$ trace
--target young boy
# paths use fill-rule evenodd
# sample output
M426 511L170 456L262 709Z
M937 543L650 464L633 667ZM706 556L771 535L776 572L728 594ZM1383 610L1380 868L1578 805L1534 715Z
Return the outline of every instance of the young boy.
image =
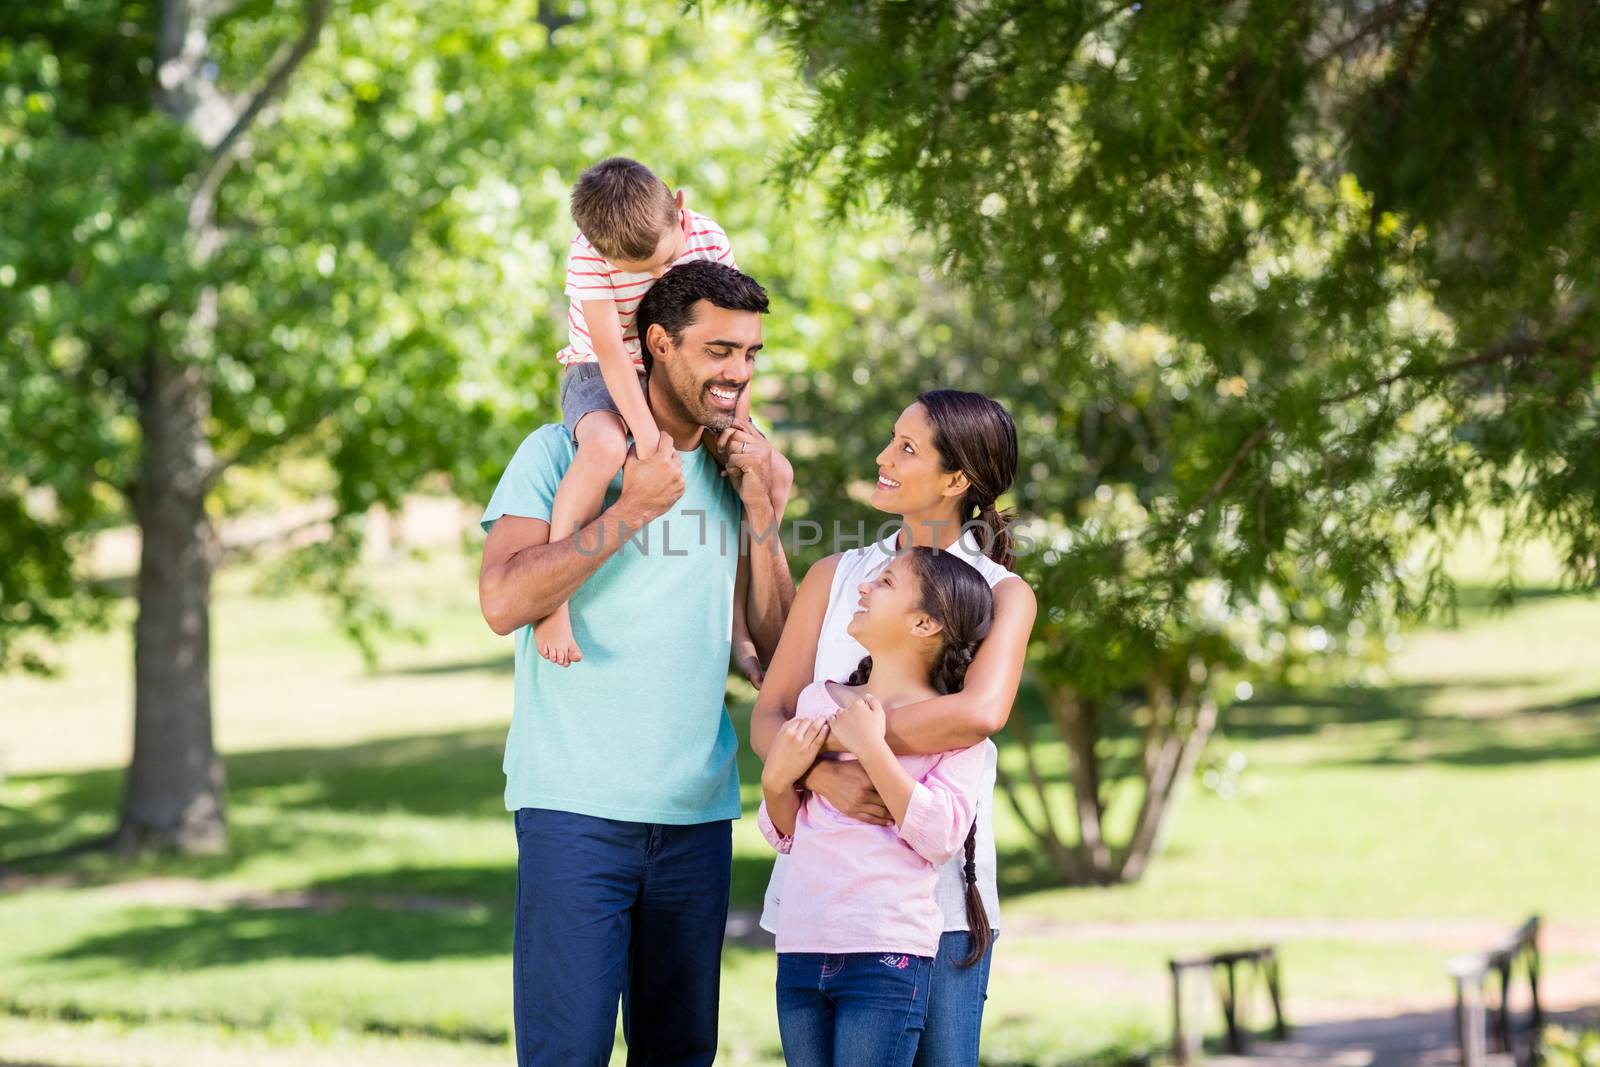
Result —
M566 538L601 513L605 491L625 461L630 433L641 456L651 453L660 433L645 401L644 366L635 319L639 304L655 280L679 263L706 258L737 268L726 234L713 220L686 208L682 190L675 194L646 167L630 159L613 156L583 172L571 195L571 212L578 231L570 245L565 293L569 298L569 344L557 355L564 368L559 395L564 425L577 444L577 452L552 504L550 540ZM582 652L573 635L568 605L535 624L535 643L542 657L563 667L582 660ZM760 665L745 626L743 604L734 608L733 655L738 668L759 685ZM775 513L781 516L792 482L792 467L775 452L772 491ZM748 387L735 399L735 419L750 422L750 399Z

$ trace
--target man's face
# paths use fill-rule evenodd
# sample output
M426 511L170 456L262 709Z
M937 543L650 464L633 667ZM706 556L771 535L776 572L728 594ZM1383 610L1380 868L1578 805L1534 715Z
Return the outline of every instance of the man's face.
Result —
M694 319L684 330L677 345L666 336L663 352L656 352L653 374L663 374L670 395L676 400L685 418L717 433L733 424L737 402L751 380L756 354L763 347L760 315L755 312L724 309L702 300L693 305Z

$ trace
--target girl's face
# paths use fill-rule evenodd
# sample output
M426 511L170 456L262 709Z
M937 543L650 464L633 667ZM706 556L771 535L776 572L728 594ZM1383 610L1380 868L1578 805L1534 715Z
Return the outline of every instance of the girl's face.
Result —
M847 626L847 632L868 649L889 647L903 642L923 639L937 633L939 628L919 606L921 597L920 582L907 556L895 558L874 577L860 584L858 607Z
M934 445L934 427L922 405L914 402L904 410L896 422L888 445L877 455L878 479L869 499L872 506L884 511L901 514L921 514L956 505L968 486L965 474L945 470L940 456Z

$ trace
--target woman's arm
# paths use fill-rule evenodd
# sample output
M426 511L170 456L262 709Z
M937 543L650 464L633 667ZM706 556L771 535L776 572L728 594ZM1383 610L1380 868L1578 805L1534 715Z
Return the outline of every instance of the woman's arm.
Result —
M1036 613L1036 598L1027 583L1019 578L1008 578L994 587L995 615L989 636L980 644L961 691L897 708L887 722L886 738L892 751L899 754L932 754L970 747L1000 731L1008 719L1018 689Z
M809 569L796 594L751 715L751 746L765 763L773 740L785 722L793 716L800 692L812 679L816 650L838 560L836 555L821 560Z

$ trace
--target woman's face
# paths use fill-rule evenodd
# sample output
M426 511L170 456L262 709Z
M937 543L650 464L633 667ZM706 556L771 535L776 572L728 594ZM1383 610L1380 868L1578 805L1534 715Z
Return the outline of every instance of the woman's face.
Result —
M914 402L901 413L894 426L890 442L877 456L878 480L868 500L878 510L905 515L925 513L944 507L955 507L966 487L965 476L945 470L940 456L934 445L934 427L921 403Z
M847 632L865 647L880 647L927 635L922 632L932 625L920 607L920 583L907 556L897 556L875 576L858 586L858 608L847 625Z

